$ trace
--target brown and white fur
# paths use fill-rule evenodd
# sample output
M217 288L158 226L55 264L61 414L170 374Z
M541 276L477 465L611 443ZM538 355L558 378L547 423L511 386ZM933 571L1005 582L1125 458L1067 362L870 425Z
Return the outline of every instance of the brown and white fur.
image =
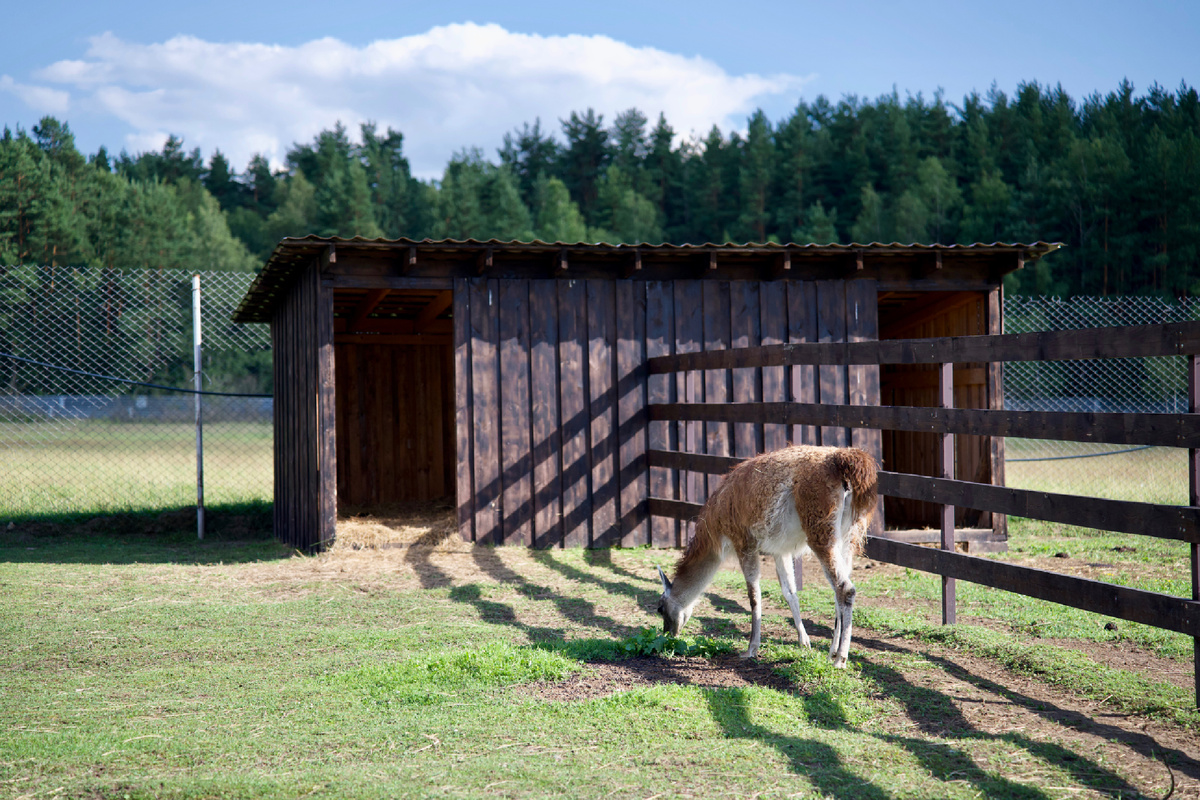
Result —
M774 556L776 571L802 646L812 646L800 618L792 558L810 551L819 562L835 593L836 610L829 658L836 667L845 667L850 644L855 589L850 577L853 553L860 550L877 501L877 466L871 455L859 449L795 445L751 458L732 469L701 510L694 537L676 565L673 581L658 568L664 590L658 606L666 632L677 636L690 617L697 601L726 558L735 555L745 576L752 615L752 628L749 646L742 658L756 657L761 641L760 567L762 555Z

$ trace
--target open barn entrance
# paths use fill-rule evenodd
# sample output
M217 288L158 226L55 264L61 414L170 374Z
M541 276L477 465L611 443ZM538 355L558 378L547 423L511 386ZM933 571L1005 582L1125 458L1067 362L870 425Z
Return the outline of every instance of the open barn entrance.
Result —
M455 495L454 377L452 351L452 291L447 289L366 289L338 288L334 294L334 331L336 374L337 495L339 513L403 502L435 500Z
M999 291L881 291L878 296L880 339L911 339L1000 333ZM881 406L937 407L938 403L938 374L936 365L888 365L881 367ZM883 431L883 463L889 471L931 476L939 475L937 459L939 440L937 434L902 431ZM983 436L959 435L955 437L955 479L991 484L994 472L1003 473L1002 441ZM900 537L912 541L936 541L939 507L930 503L889 496L885 498L886 527L906 533ZM986 409L999 402L1000 372L996 371L989 379L989 366L984 364L955 364L953 402L955 407ZM956 508L956 536L974 551L1002 549L1006 539L1003 518L972 509Z

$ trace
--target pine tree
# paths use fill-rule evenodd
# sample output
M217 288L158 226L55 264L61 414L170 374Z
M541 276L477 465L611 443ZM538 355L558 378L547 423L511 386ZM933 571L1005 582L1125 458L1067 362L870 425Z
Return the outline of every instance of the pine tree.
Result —
M532 127L527 122L520 131L514 131L515 135L506 132L503 139L504 144L499 153L502 165L508 168L517 181L523 202L532 208L536 202L536 187L541 176L554 177L558 173L562 152L553 135L542 133L539 116Z
M770 188L774 165L771 126L764 113L760 109L750 117L747 135L741 154L739 173L741 208L738 225L743 240L756 242L767 242L767 229L772 217L770 206Z
M582 115L572 112L567 120L560 120L567 145L561 157L560 174L588 223L594 225L597 209L597 184L609 161L608 133L603 127L603 115L598 115L590 108Z

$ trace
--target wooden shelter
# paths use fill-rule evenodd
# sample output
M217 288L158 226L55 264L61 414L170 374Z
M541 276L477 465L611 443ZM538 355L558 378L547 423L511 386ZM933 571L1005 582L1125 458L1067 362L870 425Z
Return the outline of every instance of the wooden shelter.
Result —
M643 409L650 402L781 401L936 406L937 376L932 366L769 367L647 376L644 360L658 355L792 342L849 341L999 333L1002 328L1001 278L1059 247L1050 243L973 245L620 245L308 238L283 239L237 309L236 322L270 322L275 356L275 533L282 541L310 550L333 540L338 512L407 500L455 499L462 536L473 542L537 546L680 545L687 532L677 521L648 515L648 495L701 502L714 478L646 464L647 448L673 448L740 457L793 442L866 446L892 471L935 475L937 436L928 434L743 423L649 422ZM959 436L954 474L963 479L1003 484L1003 441ZM1000 366L958 365L953 400L958 407L1003 408ZM911 541L935 538L936 506L888 497L884 513L890 536ZM960 536L975 547L1003 547L1003 517L959 511Z

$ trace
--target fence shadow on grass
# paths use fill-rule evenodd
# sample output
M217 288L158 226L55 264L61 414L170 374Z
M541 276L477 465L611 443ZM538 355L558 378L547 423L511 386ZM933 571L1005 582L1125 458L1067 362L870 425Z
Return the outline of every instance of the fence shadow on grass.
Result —
M121 513L96 513L32 515L0 519L0 563L31 563L130 564L134 563L229 564L289 558L294 551L275 540L272 530L272 505L262 502L213 506L206 509L205 539L197 540L195 507Z
M1076 711L1061 708L1042 700L1035 699L968 670L961 665L946 658L925 653L924 658L950 675L985 691L993 693L1046 719L1067 727L1091 732L1110 741L1121 741L1148 759L1166 759L1174 771L1200 783L1200 763L1178 748L1158 740L1147 733L1138 733L1106 724ZM1028 741L1027 750L1049 760L1064 759L1064 754L1058 752L1059 746L1041 742ZM1068 759L1062 762L1064 767L1073 774L1078 771L1080 782L1096 770L1090 763L1077 763L1077 759ZM1024 743L1028 738L1018 734L1007 734L999 738ZM1106 786L1098 787L1111 792L1111 787Z

